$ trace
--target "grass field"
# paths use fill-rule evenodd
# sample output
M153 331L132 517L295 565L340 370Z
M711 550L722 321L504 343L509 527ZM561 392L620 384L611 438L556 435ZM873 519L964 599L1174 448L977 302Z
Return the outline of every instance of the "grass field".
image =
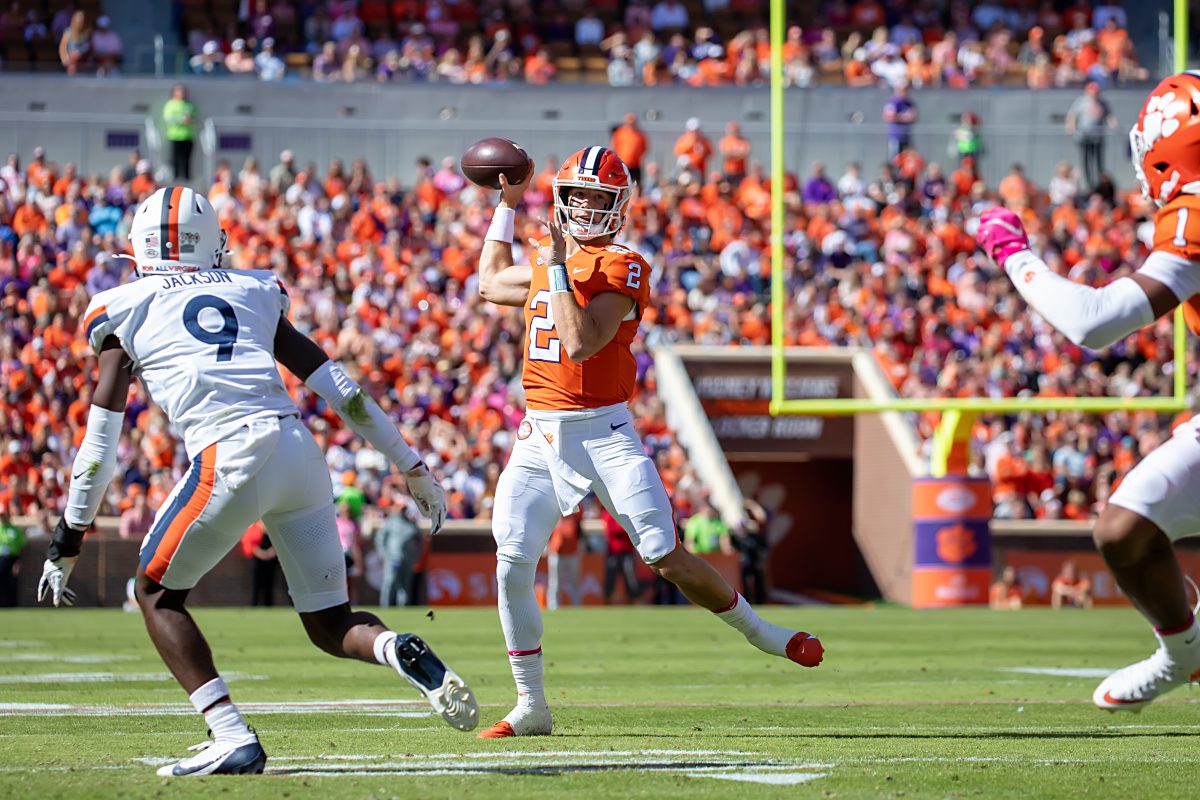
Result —
M1109 716L1092 708L1089 694L1103 672L1148 655L1154 642L1132 610L990 612L982 610L917 612L901 609L769 609L770 617L819 633L827 648L825 665L812 671L760 654L718 621L694 608L574 609L547 615L545 643L548 688L557 721L554 737L480 741L442 725L395 674L379 667L330 659L308 645L293 614L282 610L198 610L222 670L270 756L265 776L168 780L153 772L204 738L205 729L153 652L138 616L108 610L9 611L0 614L0 797L197 797L232 791L237 797L408 798L708 797L767 798L1179 798L1195 796L1200 710L1192 690L1182 689L1139 715ZM394 628L421 633L476 689L486 725L506 714L514 694L494 610L439 610L433 622L417 612L388 610L383 616Z

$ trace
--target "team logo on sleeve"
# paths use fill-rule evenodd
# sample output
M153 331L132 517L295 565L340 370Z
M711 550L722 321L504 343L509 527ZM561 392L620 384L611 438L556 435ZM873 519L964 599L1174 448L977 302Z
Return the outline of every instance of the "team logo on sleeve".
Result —
M520 425L518 430L517 437L520 441L526 439L531 435L532 431L531 423L527 420L523 420Z

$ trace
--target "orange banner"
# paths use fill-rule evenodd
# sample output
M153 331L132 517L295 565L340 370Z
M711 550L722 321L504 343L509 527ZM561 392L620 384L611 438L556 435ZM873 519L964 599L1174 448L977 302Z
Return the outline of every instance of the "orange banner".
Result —
M951 519L958 520L970 518L990 519L993 509L990 482L975 479L948 477L939 479L916 480L913 485L913 519Z
M474 553L435 553L430 555L426 576L428 603L435 606L495 606L497 598L495 574L496 562L494 554ZM580 573L581 597L585 605L603 605L604 556L600 554L586 553L581 556ZM733 587L740 588L740 567L737 555L701 554L703 559L714 566ZM544 594L547 581L546 562L544 558L539 562L536 580L540 596ZM654 575L638 561L638 575L644 586ZM617 580L616 598L624 598L624 583ZM564 597L559 600L565 604L568 598Z
M966 605L987 604L992 571L988 568L930 567L926 568L914 568L912 575L912 606L918 608L957 607Z

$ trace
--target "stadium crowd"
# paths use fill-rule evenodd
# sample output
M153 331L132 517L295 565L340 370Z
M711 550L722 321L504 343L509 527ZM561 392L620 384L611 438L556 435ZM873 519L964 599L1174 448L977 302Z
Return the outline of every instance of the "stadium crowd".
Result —
M517 81L539 84L564 79L605 80L613 86L762 84L768 78L770 49L762 4L745 0L597 0L450 2L443 0L329 0L301 3L290 0L255 0L238 4L237 12L201 3L178 4L178 36L192 73L256 76L267 81L298 74L320 81L441 81L460 84ZM783 52L785 78L790 85L894 86L903 81L919 86L1021 85L1036 89L1074 85L1090 80L1110 84L1147 79L1128 32L1126 10L1117 2L917 0L885 3L878 0L829 0L794 7ZM122 42L103 16L94 21L68 4L55 7L48 27L37 9L15 4L0 16L0 41L11 45L3 55L12 62L23 47L33 62L35 46L43 40L57 42L59 59L67 73L112 72L124 57Z
M1030 314L1005 277L977 252L972 234L979 214L997 200L1020 211L1039 251L1052 266L1083 282L1102 282L1141 263L1151 212L1139 195L1118 194L1108 179L1089 195L1066 162L1046 186L1037 186L1016 167L995 187L983 185L970 155L945 168L906 149L872 176L850 163L835 177L820 164L786 181L787 344L872 346L894 388L906 396L1159 395L1170 393L1171 325L1164 321L1099 354L1077 348ZM231 266L274 269L291 289L294 322L345 363L395 417L449 487L451 518L489 517L495 483L522 413L520 376L523 318L478 299L474 267L495 197L465 181L449 156L437 166L422 158L411 177L377 179L365 162L301 165L286 150L275 165L220 165L207 187L230 236ZM82 438L94 361L75 329L90 295L131 278L131 262L120 257L133 208L158 186L152 165L135 153L107 175L80 175L73 164L57 165L39 148L28 163L13 154L0 170L0 374L5 450L0 456L0 504L21 513L60 507L73 450ZM703 487L665 423L650 352L664 343L692 341L713 346L768 343L768 180L732 122L718 147L697 145L704 132L690 124L677 146L679 165L640 164L640 183L623 240L651 259L655 297L635 346L641 390L633 404L641 433L657 461L683 520L703 499ZM1085 518L1096 512L1121 476L1168 433L1170 422L1151 413L1027 415L984 420L978 425L973 468L995 480L998 516ZM186 466L185 456L138 387L130 407L121 453L124 474L113 486L104 511L158 505ZM288 380L326 453L333 483L361 488L371 501L390 502L386 466L377 453L360 445L304 386ZM545 215L557 163L550 158L539 167L527 200L533 216ZM923 414L915 420L927 441L937 418Z

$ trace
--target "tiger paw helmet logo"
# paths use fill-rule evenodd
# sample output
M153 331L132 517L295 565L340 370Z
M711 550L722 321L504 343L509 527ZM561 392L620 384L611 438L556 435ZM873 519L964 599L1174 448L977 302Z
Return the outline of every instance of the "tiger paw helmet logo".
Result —
M971 557L978 549L973 532L961 523L939 529L936 534L936 545L938 557L943 561L949 563L962 563Z
M1169 138L1181 128L1181 118L1189 112L1189 105L1185 100L1178 98L1174 91L1169 91L1161 95L1152 96L1147 103L1141 123L1140 142L1134 143L1135 161L1140 164L1142 157L1160 139ZM1164 201L1173 194L1181 178L1179 170L1173 170L1171 176L1161 184L1159 191L1159 199Z

